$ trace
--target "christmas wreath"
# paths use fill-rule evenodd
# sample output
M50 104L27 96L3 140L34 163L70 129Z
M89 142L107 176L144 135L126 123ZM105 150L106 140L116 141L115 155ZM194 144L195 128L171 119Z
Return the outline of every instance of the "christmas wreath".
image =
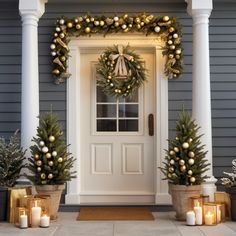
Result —
M103 90L105 94L115 96L117 97L122 96L127 97L131 95L146 79L146 75L145 71L146 71L144 67L143 62L139 55L134 52L128 44L125 48L121 45L115 45L115 46L104 51L104 52L100 57L98 61L97 69L98 79L98 84Z
M56 21L56 26L53 32L52 44L50 45L53 65L52 74L56 77L55 83L59 84L64 82L68 78L70 77L68 70L67 62L69 57L69 49L68 45L70 37L89 36L100 33L104 35L118 33L125 33L136 32L143 33L147 36L152 34L162 38L165 42L165 46L163 48L163 55L167 56L165 67L165 73L169 79L177 78L181 75L183 66L182 55L181 37L182 35L180 26L175 17L163 16L158 16L143 14L130 16L127 14L120 16L117 15L113 16L93 16L89 14L71 19L70 18L62 17Z

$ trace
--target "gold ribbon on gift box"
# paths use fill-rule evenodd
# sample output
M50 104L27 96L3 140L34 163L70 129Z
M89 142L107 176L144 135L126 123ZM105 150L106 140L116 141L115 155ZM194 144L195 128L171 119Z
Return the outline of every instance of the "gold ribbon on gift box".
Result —
M32 193L32 187L11 187L13 188L9 188L9 198L8 219L9 223L16 223L18 220L18 209L20 206L20 198L21 198L26 195L31 195Z

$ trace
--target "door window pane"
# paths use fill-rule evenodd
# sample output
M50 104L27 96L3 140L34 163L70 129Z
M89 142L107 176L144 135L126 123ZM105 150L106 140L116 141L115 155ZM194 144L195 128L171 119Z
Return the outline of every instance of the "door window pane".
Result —
M107 131L105 132L113 132L117 131L117 121L115 120L107 120L97 119L97 131L103 132Z
M99 103L112 102L116 102L116 98L112 96L108 96L103 92L101 87L97 86L96 88L97 98L97 102Z
M130 132L134 132L136 131L137 133L138 129L138 120L119 120L119 131L125 132L123 131Z
M119 102L122 103L138 103L139 101L139 92L138 94L139 89L136 89L130 97L125 98L123 97L119 98Z
M133 105L127 104L129 105L125 104L120 104L119 107L119 117L138 117L138 105Z
M98 105L97 106L97 117L101 117L108 118L114 117L115 119L116 115L116 104L112 105L102 104L102 105L100 104Z

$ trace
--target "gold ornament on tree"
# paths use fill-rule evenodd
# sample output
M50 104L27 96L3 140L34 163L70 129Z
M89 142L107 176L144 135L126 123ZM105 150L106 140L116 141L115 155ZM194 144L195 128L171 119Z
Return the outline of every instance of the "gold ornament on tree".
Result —
M49 140L50 142L54 142L55 140L55 138L52 134L50 137L49 135Z

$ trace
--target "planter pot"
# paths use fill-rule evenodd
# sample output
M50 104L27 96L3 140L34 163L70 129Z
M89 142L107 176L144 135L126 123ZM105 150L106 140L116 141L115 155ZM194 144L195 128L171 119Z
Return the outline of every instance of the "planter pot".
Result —
M50 197L49 207L50 219L52 220L56 220L60 202L61 194L65 187L64 183L63 185L39 185L35 186L37 193L41 195L49 195Z
M0 187L0 221L7 221L7 217L8 203L8 188L4 187Z
M231 188L227 188L227 192L229 193L231 202L231 219L232 221L236 221L236 187L229 187Z
M169 192L171 195L172 199L172 203L174 208L176 212L176 220L178 220L182 221L186 220L186 213L188 210L189 198L193 196L200 195L201 191L201 185L194 185L190 186L180 185L169 184Z

